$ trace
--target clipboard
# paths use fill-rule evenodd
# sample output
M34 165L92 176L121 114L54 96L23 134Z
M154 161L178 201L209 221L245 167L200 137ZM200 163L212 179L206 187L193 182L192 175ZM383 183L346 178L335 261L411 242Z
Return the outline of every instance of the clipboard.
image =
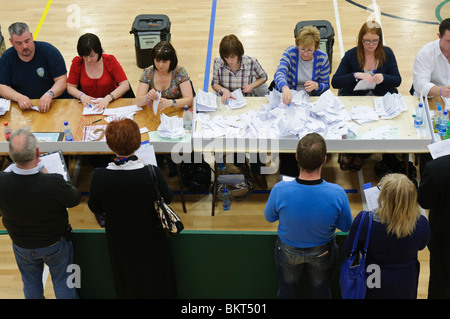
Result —
M57 173L63 175L64 179L69 182L71 182L69 173L61 150L58 150L50 152L44 153L40 155L40 160L41 162L48 171L50 173Z

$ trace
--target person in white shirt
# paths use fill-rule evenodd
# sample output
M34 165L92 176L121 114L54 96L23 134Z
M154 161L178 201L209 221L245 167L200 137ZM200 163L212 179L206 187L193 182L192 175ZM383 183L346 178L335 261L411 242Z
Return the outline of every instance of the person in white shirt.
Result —
M438 39L428 43L420 49L416 56L413 71L413 87L415 95L450 97L450 18L447 18L440 23L439 28Z

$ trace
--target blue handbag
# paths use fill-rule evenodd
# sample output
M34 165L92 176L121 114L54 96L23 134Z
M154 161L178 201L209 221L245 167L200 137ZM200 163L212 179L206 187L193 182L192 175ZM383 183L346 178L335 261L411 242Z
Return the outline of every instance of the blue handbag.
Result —
M340 270L340 279L341 295L343 299L364 299L366 292L366 282L367 278L366 265L366 257L372 223L373 215L371 211L364 211L359 224L353 243L352 249L348 258L343 263ZM365 242L364 249L356 249L360 233L365 221L366 217L369 218L368 228ZM354 265L355 260L359 255L359 264Z

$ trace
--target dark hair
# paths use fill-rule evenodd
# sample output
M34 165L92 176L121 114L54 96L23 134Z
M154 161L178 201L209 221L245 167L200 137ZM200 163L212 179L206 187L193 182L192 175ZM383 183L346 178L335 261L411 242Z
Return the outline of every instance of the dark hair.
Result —
M77 51L79 56L82 57L87 56L91 54L91 50L98 54L98 61L101 59L103 51L100 40L95 34L90 33L86 33L79 38L77 46Z
M234 34L232 34L225 36L221 41L221 42L219 46L219 52L220 56L224 61L226 65L226 61L225 58L236 56L238 57L238 60L240 63L244 54L244 49L242 44L239 40Z
M156 46L152 49L151 58L151 66L152 64L157 71L156 65L155 67L154 62L155 61L170 61L169 72L174 70L177 66L178 65L178 61L175 49L174 48L169 42L165 41L162 41L155 45Z
M313 171L319 168L324 162L327 152L326 142L322 136L316 133L309 133L302 138L299 142L297 146L296 154L297 154L298 167L307 171Z
M450 18L447 18L442 21L439 26L439 33L441 37L445 34L445 31L450 31Z
M119 120L113 121L109 123L105 131L106 142L108 146L112 151L118 155L124 155L124 156L133 154L141 145L141 136L138 124L134 121L130 119L127 118Z

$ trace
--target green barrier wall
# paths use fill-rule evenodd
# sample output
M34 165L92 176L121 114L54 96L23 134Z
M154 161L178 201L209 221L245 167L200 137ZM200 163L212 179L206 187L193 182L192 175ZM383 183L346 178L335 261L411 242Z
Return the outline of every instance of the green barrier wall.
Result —
M276 297L278 287L273 252L277 234L273 232L257 232L183 231L180 235L169 239L173 259L179 299L272 299ZM116 298L113 283L105 234L104 230L74 230L73 238L74 250L74 263L80 267L81 275L81 287L78 291L81 299L111 299ZM339 267L336 267L331 288L333 298L340 298L339 277ZM341 265L343 259L341 249L348 233L336 233L336 240L340 250L338 265ZM305 274L301 291L301 298L308 298L307 278ZM8 236L6 231L0 231L0 235Z
M179 236L170 238L170 246L173 258L179 298L184 299L270 299L275 298L278 288L273 254L273 250L277 234L273 232L229 232L207 231L183 231ZM80 266L81 272L81 287L79 291L80 298L115 298L105 234L103 230L95 231L79 231L74 231L74 262ZM336 268L332 288L333 298L340 298L338 273L340 269ZM342 247L347 234L338 233L336 239L339 247ZM302 297L307 299L307 279L305 277ZM339 265L342 261L342 254L340 254Z

